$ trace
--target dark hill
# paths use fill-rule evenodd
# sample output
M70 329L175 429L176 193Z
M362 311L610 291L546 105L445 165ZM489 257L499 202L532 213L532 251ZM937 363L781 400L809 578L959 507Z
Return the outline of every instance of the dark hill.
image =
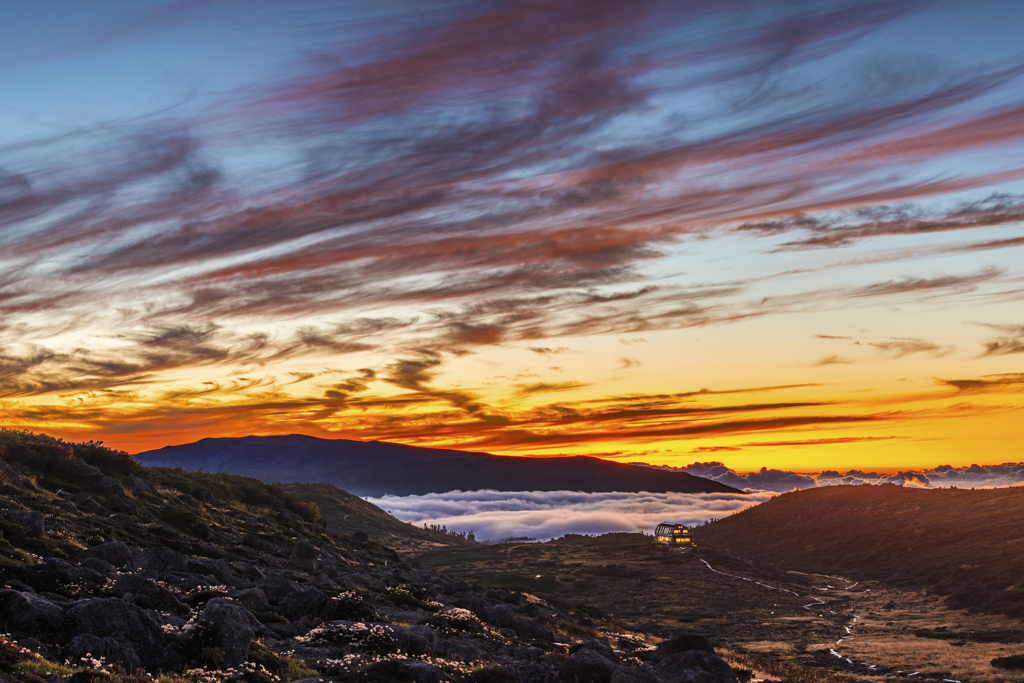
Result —
M287 681L463 683L531 683L557 681L630 681L636 683L680 683L693 680L735 681L727 662L706 651L679 663L685 652L648 646L643 633L629 632L595 608L474 584L409 563L396 551L364 533L336 535L325 529L319 508L278 486L235 475L143 467L126 454L92 443L68 443L48 436L0 429L0 683L136 683L162 680L183 683L271 683ZM313 492L378 525L387 514L326 488ZM627 651L645 658L618 656Z
M916 489L884 485L827 487L791 492L696 530L698 538L740 557L771 564L781 569L885 579L898 584L926 586L948 596L951 606L975 608L1024 617L1024 487L983 490L949 489Z
M474 541L468 540L464 535L437 530L425 529L399 520L382 509L357 496L329 484L282 484L280 488L298 499L318 506L328 530L335 535L348 535L361 531L402 552L422 552L426 550L449 545L474 545Z
M742 493L738 489L685 473L615 463L591 457L532 458L499 456L481 453L415 447L390 443L323 439L299 435L204 439L191 444L170 446L136 455L136 460L145 465L228 473L249 476L268 482L302 482L329 483L361 496L411 495L461 490L540 491L567 490L593 492L626 491L701 493Z

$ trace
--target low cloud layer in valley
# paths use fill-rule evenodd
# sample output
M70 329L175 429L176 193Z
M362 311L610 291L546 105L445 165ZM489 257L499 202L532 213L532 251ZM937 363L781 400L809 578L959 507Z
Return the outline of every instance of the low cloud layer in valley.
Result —
M751 495L605 492L593 493L566 491L503 492L488 490L404 496L386 496L369 500L401 519L418 525L429 524L444 525L450 531L473 531L478 540L498 540L511 537L554 538L570 533L583 534L599 534L609 532L651 532L658 523L668 521L693 525L711 518L719 518L771 498L770 494L762 492Z
M888 483L919 487L987 487L1008 486L1024 482L1024 463L961 467L941 466L934 469L887 474L863 471L804 473L767 469L749 473L739 473L718 462L704 462L676 468L746 490L747 494L705 494L548 491L501 492L492 490L458 491L412 496L386 496L368 499L400 519L419 525L444 525L449 531L473 532L478 540L498 540L513 537L529 537L541 540L559 537L568 533L599 534L610 532L651 532L661 521L691 525L726 516L770 499L776 494L793 490L845 484L863 485Z
M684 468L662 468L675 471L682 471L749 491L766 491L779 492L833 485L850 485L891 483L919 487L958 487L962 488L1010 486L1024 482L1024 463L1010 463L982 466L974 464L960 468L944 465L931 469L901 471L894 474L855 470L844 472L829 470L818 473L802 473L764 468L759 471L747 473L740 473L727 467L721 462L692 463Z

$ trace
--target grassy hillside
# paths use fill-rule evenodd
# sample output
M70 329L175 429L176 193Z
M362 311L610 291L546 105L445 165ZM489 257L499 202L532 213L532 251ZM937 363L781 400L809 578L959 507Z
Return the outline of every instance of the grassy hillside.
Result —
M766 563L781 569L883 579L905 586L925 586L949 597L949 605L1024 617L1024 488L981 490L951 489L916 489L885 485L828 487L791 492L697 530L697 538L740 557Z
M284 484L279 487L299 499L317 505L329 530L337 535L350 534L361 531L400 551L421 552L432 548L450 545L471 545L475 543L459 535L421 528L399 520L380 508L348 492L329 484Z

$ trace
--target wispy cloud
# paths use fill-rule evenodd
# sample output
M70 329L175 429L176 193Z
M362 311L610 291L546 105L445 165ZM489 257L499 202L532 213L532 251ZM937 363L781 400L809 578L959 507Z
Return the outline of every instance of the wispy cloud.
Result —
M881 422L892 418L872 410L849 415L821 397L692 404L743 389L611 397L602 404L573 401L573 391L599 384L569 368L593 337L608 336L631 348L667 331L749 324L788 315L954 298L1001 288L1016 277L1013 266L985 261L883 271L830 284L793 278L777 288L765 285L776 265L809 249L838 249L954 234L963 240L928 247L988 259L1022 243L1014 231L1024 217L1024 199L992 188L1021 178L1020 63L996 60L967 68L901 60L864 60L865 43L931 9L916 0L853 0L825 3L570 0L563 2L455 3L435 12L404 2L381 5L352 30L348 4L316 3L302 32L302 58L290 43L277 67L181 107L94 123L79 115L51 135L0 140L0 385L5 424L37 426L50 419L77 433L121 434L146 429L163 440L172 429L286 429L504 448L696 437ZM265 27L291 14L269 2L239 10L237 3L184 0L134 13L68 47L77 54L135 42L147 34L240 11ZM510 379L496 390L447 374L459 359L498 363L496 349L564 357L567 381ZM881 358L936 357L953 349L912 330L857 336ZM695 275L679 254L704 247L756 255L765 267ZM640 380L656 366L657 343L639 357L607 353L595 366ZM986 342L986 358L1019 353L1021 336L1011 329ZM552 395L566 400L520 410L513 400ZM808 386L789 368L779 369L779 387ZM958 154L1001 153L969 164ZM818 365L844 362L845 355L827 354Z

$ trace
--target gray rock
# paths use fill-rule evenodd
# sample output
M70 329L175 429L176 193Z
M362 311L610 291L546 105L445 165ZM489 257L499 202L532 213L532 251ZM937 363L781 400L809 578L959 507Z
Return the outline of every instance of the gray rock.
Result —
M666 655L673 654L677 654L694 650L699 650L711 653L715 652L709 641L704 637L696 634L686 633L680 633L658 644L658 650Z
M278 522L285 525L293 525L301 523L303 521L300 515L287 510L281 510L275 515Z
M257 588L251 588L237 592L234 596L237 602L247 609L255 611L261 611L269 609L269 602L267 597L261 589Z
M158 575L166 571L183 572L187 566L187 559L183 556L171 549L163 546L156 546L146 550L132 560L131 564L133 568L147 574Z
M132 553L130 548L122 542L114 540L95 546L89 548L78 553L76 557L80 562L84 561L89 558L97 558L119 568L128 566L132 559Z
M34 634L54 631L61 627L64 616L64 610L60 607L47 599L32 593L5 589L0 591L0 621L13 631Z
M35 589L20 580L13 579L5 582L4 586L21 592L25 592L34 594L36 593Z
M164 639L160 624L151 612L116 598L81 600L67 612L67 619L73 631L81 635L92 635L102 638L112 638L122 645L131 647L138 656L141 665L149 670L172 669L179 665L179 657Z
M136 512L138 507L134 502L128 501L121 497L120 495L115 494L108 497L104 503L104 507L113 512L131 514Z
M279 602L280 610L285 616L294 619L303 616L318 617L328 619L334 616L335 604L328 596L313 586L306 586L288 595Z
M45 534L44 517L42 512L34 511L23 511L13 510L5 513L5 517L8 522L25 527L28 531L28 535L37 537Z
M671 683L737 683L737 679L728 664L714 654L701 650L691 650L682 653L669 655L656 665L655 669L662 678Z
M103 580L103 576L94 570L87 567L79 567L59 558L47 558L45 562L48 569L67 582L71 582L82 581L93 584L99 583Z
M196 494L196 498L203 503L209 505L215 505L217 501L212 492L207 489L202 489Z
M116 479L109 477L102 477L96 485L96 488L107 497L114 496L123 496L125 492L121 483Z
M211 575L223 584L230 585L234 583L234 579L231 569L230 563L225 559L215 559L199 558L188 560L187 567L187 571L194 574Z
M495 626L516 630L520 620L514 615L508 605L502 604L491 606L487 609L484 615L484 621Z
M428 644L429 653L433 655L465 662L473 662L480 658L479 651L475 645L469 640L464 638L451 638L441 639L436 642Z
M119 597L123 597L127 594L132 594L135 603L145 608L160 611L169 611L179 613L187 612L188 608L178 601L175 595L148 577L132 574L124 574L117 577L112 590L113 594Z
M269 574L258 582L258 587L262 589L269 600L272 604L276 604L291 594L300 591L300 586L295 582L275 574Z
M97 557L87 557L86 559L82 560L81 565L97 572L102 575L106 576L115 571L115 567L110 563Z
M368 676L367 680L373 680L415 683L446 683L451 677L433 664L422 662L398 661L384 661L374 664L366 670L364 675Z
M112 637L100 637L89 634L83 634L75 637L69 642L65 649L65 656L70 659L72 664L85 663L81 660L94 659L102 659L109 664L119 664L129 671L134 671L142 665L136 652L130 645L122 643Z
M226 667L236 667L245 662L250 643L255 639L257 633L265 630L263 626L248 610L223 598L214 598L207 603L198 621L211 630L217 643L224 652Z
M641 666L618 666L612 678L612 683L668 683L653 668L648 665Z
M101 514L105 512L105 509L96 501L90 497L84 495L78 502L79 508L83 511L92 514Z
M299 540L295 545L290 556L290 562L298 568L313 572L317 569L319 556L317 549L305 540Z
M579 650L588 649L596 652L612 662L618 662L619 658L614 652L606 636L600 638L596 638L586 642L579 646Z
M563 683L611 683L616 671L616 665L594 650L584 649L579 651L567 660L562 666L560 672L560 678Z
M560 683L557 673L548 665L539 663L529 663L518 667L517 673L519 677L520 683Z
M550 643L554 643L554 633L549 629L539 624L526 620L520 620L515 630L523 640L536 641Z
M276 548L272 543L252 533L247 533L243 536L242 541L243 545L268 553L274 552Z
M145 493L156 494L156 489L150 482L133 474L130 474L121 481L125 487L137 493Z

